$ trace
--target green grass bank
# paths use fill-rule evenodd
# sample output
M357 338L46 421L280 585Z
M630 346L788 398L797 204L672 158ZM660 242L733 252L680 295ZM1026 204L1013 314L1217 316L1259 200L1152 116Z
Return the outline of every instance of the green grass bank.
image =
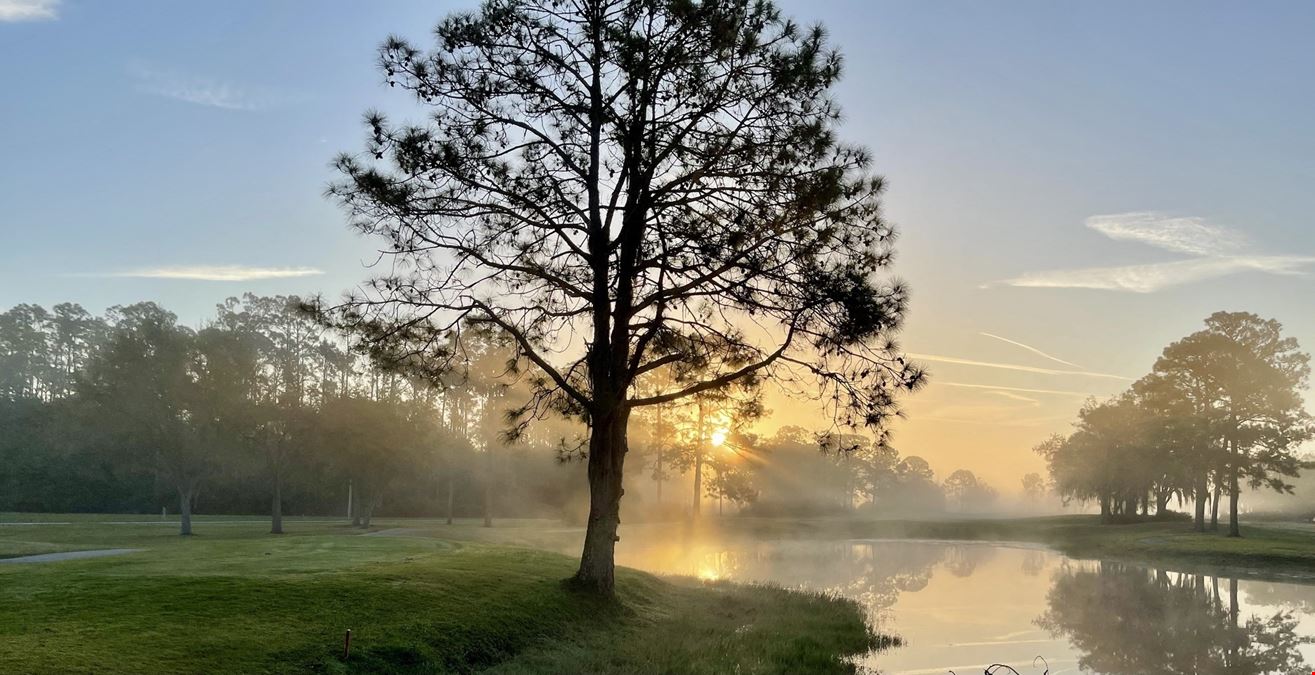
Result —
M1221 532L1196 533L1187 521L1150 521L1121 524L1101 524L1093 514L1049 517L1005 519L914 520L814 519L728 519L720 525L728 536L736 534L761 537L915 539L1042 543L1072 557L1126 561L1169 567L1185 571L1227 571L1238 577L1282 581L1315 582L1315 527L1306 524L1242 523L1242 538L1228 538Z
M172 526L125 517L47 516L24 518L9 514L0 521L45 521L39 525L0 525L0 557L97 548L143 548L122 556L50 563L0 564L0 673L335 673L538 672L719 673L852 672L847 658L879 646L857 605L847 601L777 589L661 578L631 570L618 570L618 597L613 603L571 592L560 582L574 571L575 560L555 553L462 539L374 537L335 523L289 520L289 535L271 536L265 519L198 518L197 535L183 539ZM345 630L354 634L351 656L340 657Z

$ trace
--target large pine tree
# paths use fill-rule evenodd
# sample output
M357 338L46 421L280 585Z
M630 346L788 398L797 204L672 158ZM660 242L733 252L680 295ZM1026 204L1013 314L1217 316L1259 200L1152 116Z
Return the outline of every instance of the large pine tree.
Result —
M414 354L437 367L456 357L451 335L474 323L493 326L511 337L521 358L534 366L536 391L527 416L553 406L575 410L589 423L588 466L591 506L578 583L610 594L630 411L695 395L755 374L819 395L841 424L880 425L894 410L894 391L918 385L922 373L901 358L890 340L906 309L906 288L885 278L894 233L878 212L883 180L871 173L868 153L837 140L839 113L829 94L842 65L820 28L800 29L766 0L489 0L477 11L450 16L436 27L437 47L426 53L397 38L382 45L379 62L388 85L409 92L429 115L419 124L397 124L370 113L368 152L336 160L343 177L329 192L346 206L358 231L382 240L389 271L325 316L396 353ZM645 379L670 364L686 364L692 376L652 392Z

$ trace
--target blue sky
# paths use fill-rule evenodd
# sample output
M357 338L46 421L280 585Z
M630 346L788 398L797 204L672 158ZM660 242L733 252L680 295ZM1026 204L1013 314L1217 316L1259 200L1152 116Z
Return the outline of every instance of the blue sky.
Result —
M1002 455L1035 464L1027 449L1047 433L1064 429L1084 394L1109 395L1148 369L1163 345L1196 329L1211 311L1244 309L1280 319L1307 348L1315 348L1315 40L1315 2L906 2L781 0L786 12L807 23L822 21L846 56L847 75L839 90L848 139L868 145L890 183L886 212L902 228L897 270L914 288L913 312L903 343L930 365L937 384L909 404L913 418L897 436L901 449L991 475ZM366 277L372 246L348 232L340 211L322 196L335 152L362 148L361 112L375 106L404 116L413 108L380 84L373 49L391 32L423 42L437 18L470 2L0 0L0 303L78 301L93 310L143 299L158 300L195 324L223 297L244 292L337 294Z

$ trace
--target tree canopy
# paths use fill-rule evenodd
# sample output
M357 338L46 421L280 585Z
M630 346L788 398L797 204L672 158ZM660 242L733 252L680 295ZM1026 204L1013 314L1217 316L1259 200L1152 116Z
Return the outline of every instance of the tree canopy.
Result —
M1132 514L1140 503L1145 514L1153 497L1158 511L1163 512L1172 496L1196 498L1196 528L1203 531L1206 501L1215 503L1211 521L1216 522L1221 492L1230 498L1230 536L1240 535L1238 512L1242 486L1291 492L1290 480L1310 463L1299 455L1301 444L1315 437L1315 426L1302 398L1309 381L1309 357L1292 337L1284 336L1279 322L1243 312L1218 312L1207 318L1203 329L1167 346L1150 373L1119 397L1105 402L1090 401L1082 410L1073 435L1054 437L1035 448L1047 460L1055 489L1063 498L1100 501L1102 515Z
M396 124L377 112L366 115L370 136L364 155L341 155L336 164L344 178L330 188L362 233L381 239L392 270L325 315L328 321L440 367L455 354L452 335L473 324L492 324L507 334L535 373L532 415L562 400L590 424L589 473L592 499L589 529L577 581L610 593L628 419L632 408L677 400L756 374L817 394L841 423L879 427L895 410L894 391L917 386L923 374L900 356L891 339L906 310L907 288L886 276L895 231L879 214L884 180L872 173L868 152L838 140L839 110L829 95L843 64L821 28L801 29L767 1L655 2L651 0L487 0L478 10L446 17L435 29L436 48L427 52L392 37L380 49L379 64L388 85L409 92L428 115L422 124ZM649 374L678 363L699 374L654 391L642 386Z

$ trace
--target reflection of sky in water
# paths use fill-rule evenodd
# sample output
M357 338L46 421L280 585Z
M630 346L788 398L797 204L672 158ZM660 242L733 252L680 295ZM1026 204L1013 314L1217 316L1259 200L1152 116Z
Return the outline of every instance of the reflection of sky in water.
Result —
M1074 561L1044 549L978 543L907 541L710 541L678 536L633 539L618 551L620 564L658 572L713 579L765 582L837 593L863 602L875 626L905 638L906 646L864 658L863 665L887 674L980 673L990 663L1009 663L1025 675L1043 672L1036 655L1046 658L1053 674L1079 672L1079 661L1084 655L1088 666L1116 674L1183 672L1247 675L1266 671L1275 652L1263 642L1315 637L1315 586L1240 581L1237 586L1240 627L1234 628L1228 615L1230 580L1193 577L1095 561ZM1247 618L1268 619L1282 609L1293 613L1287 627L1259 626L1248 633ZM1315 662L1315 644L1292 645L1290 655L1306 663ZM1040 624L1045 615L1060 634L1055 636Z

